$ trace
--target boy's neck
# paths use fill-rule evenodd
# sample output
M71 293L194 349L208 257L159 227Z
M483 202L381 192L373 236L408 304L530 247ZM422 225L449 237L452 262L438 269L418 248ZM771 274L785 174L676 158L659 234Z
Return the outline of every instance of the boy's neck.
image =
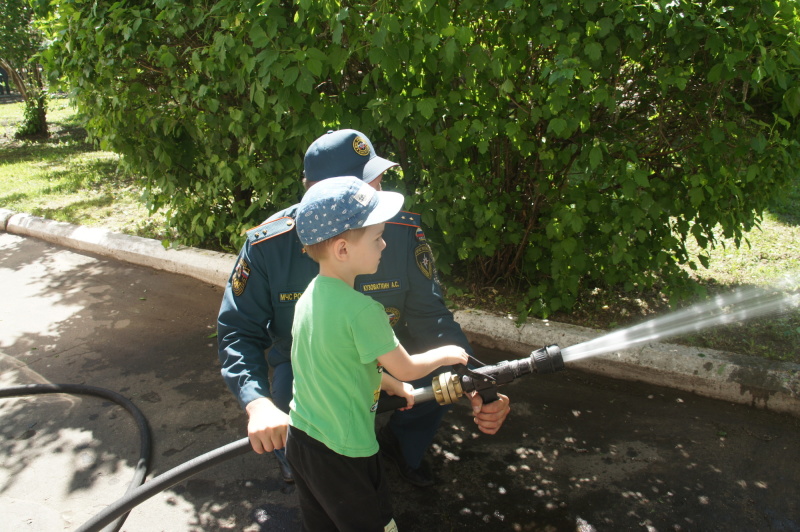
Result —
M348 270L350 268L343 267L343 263L337 263L332 260L324 259L320 261L320 268L319 275L332 278L338 279L348 284L353 289L356 275Z

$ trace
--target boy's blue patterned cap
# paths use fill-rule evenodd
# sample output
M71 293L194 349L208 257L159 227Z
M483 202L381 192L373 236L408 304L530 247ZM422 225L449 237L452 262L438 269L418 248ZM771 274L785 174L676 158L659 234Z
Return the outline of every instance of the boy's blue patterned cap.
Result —
M373 225L384 222L395 216L402 208L404 199L403 195L397 192L377 191L370 185L353 176L328 178L312 186L303 196L296 215L296 230L303 245L315 244L334 237L351 229Z
M377 156L371 142L364 133L351 129L343 129L336 131L329 131L314 141L307 150L304 159L304 176L309 181L315 182L334 177L352 175L367 183L372 181L387 170L399 164Z

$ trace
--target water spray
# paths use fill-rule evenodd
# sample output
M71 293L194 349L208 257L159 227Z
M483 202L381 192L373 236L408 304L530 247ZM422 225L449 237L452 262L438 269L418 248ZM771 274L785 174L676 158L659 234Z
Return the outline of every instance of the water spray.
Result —
M790 292L753 287L744 288L717 296L706 302L624 329L610 333L592 340L565 348L562 355L565 362L570 362L614 351L618 351L648 342L662 340L686 333L695 332L712 327L744 321L765 316L789 312L800 307L800 295L797 288L797 281L787 278L783 284Z

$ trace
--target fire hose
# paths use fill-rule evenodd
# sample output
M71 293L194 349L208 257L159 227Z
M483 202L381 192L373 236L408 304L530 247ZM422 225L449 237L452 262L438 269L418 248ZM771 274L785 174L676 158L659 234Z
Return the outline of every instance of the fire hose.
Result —
M140 410L129 400L116 392L102 388L78 384L30 384L26 385L13 386L0 389L0 398L7 398L19 396L59 393L96 396L109 400L121 406L131 414L137 425L140 438L140 455L135 468L133 477L126 492L126 496L141 485L146 475L149 465L151 450L151 436L147 420ZM109 532L118 531L125 519L130 508L122 512L116 513L109 519L104 521L102 526L110 525L104 531Z
M251 449L250 440L246 437L208 452L167 471L145 483L141 483L147 471L150 451L150 436L146 421L139 410L128 400L112 391L82 385L60 384L45 385L31 385L0 389L0 398L43 393L72 393L94 395L111 399L126 408L137 420L141 436L141 454L134 478L124 496L114 502L80 526L75 532L97 532L103 530L118 530L130 510L144 501L203 470L229 459L245 454ZM461 366L454 372L441 373L433 378L430 386L414 389L415 404L435 400L441 405L452 404L465 394L475 392L480 395L486 404L498 399L497 391L499 386L505 385L522 376L534 373L545 374L561 371L565 368L560 348L556 345L550 345L534 351L526 358L486 365L470 356L471 367ZM382 394L377 409L378 414L406 406L405 398Z

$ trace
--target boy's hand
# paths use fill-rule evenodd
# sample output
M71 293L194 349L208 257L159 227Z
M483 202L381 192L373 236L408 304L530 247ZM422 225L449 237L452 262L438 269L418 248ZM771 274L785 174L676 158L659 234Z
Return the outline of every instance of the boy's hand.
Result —
M474 420L480 431L489 434L495 434L500 428L504 422L510 411L509 398L502 394L498 394L498 400L492 402L488 404L483 404L482 397L475 392L471 392L468 396L472 405L474 416Z
M406 410L411 409L414 405L415 398L413 394L414 388L411 384L404 382L397 381L401 384L399 393L395 394L406 398L407 406L398 410Z
M382 375L382 380L381 387L388 395L406 397L407 407L399 408L396 410L407 410L413 407L415 398L413 394L414 388L411 384L397 380L384 372Z
M259 398L247 404L246 409L248 416L248 436L253 450L259 454L272 451L285 447L288 429L289 416L276 407L270 399L264 398Z
M451 356L455 357L451 363L453 365L461 364L463 365L467 365L469 360L469 356L467 352L461 347L454 346L459 352Z
M446 345L434 349L428 352L435 353L440 356L442 361L440 365L456 365L461 364L466 365L470 357L462 347L454 345Z

